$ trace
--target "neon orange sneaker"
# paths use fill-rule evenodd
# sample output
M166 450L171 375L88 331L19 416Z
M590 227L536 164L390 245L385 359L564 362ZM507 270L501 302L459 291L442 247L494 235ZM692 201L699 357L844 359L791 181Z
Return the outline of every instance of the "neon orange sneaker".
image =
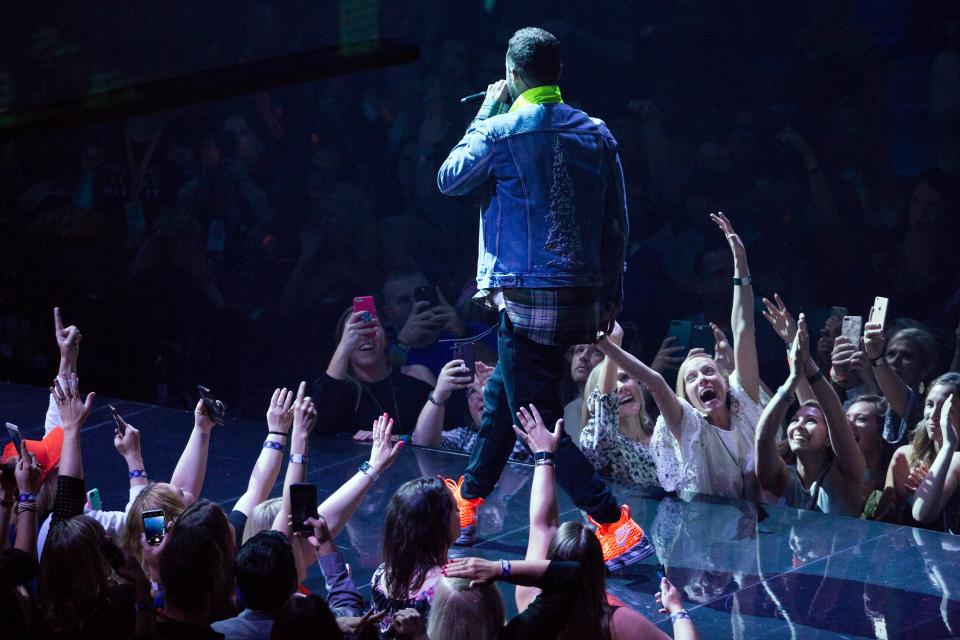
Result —
M601 544L605 563L609 571L613 572L635 563L651 555L654 550L642 529L632 518L629 506L625 504L621 506L621 513L620 518L616 523L602 524L598 523L588 516L589 521L596 527L596 535Z
M455 498L459 511L461 532L455 544L461 546L471 546L476 543L476 528L478 507L484 503L484 498L466 499L461 496L461 488L464 481L463 475L458 481L440 477Z

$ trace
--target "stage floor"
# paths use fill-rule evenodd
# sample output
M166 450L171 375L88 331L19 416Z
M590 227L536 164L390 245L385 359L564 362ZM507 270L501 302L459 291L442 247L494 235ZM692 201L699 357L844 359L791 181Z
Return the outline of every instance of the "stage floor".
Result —
M921 638L928 640L960 636L960 552L960 538L921 530L782 508L709 498L658 497L632 486L612 485L650 537L658 553L609 580L609 591L671 633L670 625L655 605L657 562L664 564L668 577L685 592L687 606L703 638ZM458 476L467 462L464 455L409 447L373 489L337 542L344 551L361 592L369 598L369 578L379 562L383 513L391 493L405 481L423 475ZM522 558L526 546L531 467L510 464L498 488L481 510L479 526L482 542L464 553L489 558ZM214 430L203 496L220 502L227 511L243 491L265 435L266 423L230 421ZM192 413L117 399L114 404L130 423L140 429L145 465L153 480L168 480L192 426ZM100 396L81 434L87 488L99 487L105 508L122 509L127 499L126 467L112 445L113 424L106 407L107 398ZM370 448L342 438L316 436L311 446L308 480L317 483L321 501L354 473ZM27 438L42 437L47 398L46 389L0 382L0 418L19 425ZM565 494L559 492L561 520L581 518ZM324 591L318 570L314 569L306 585L314 591ZM502 585L510 616L515 613L512 587ZM272 495L280 495L280 480Z

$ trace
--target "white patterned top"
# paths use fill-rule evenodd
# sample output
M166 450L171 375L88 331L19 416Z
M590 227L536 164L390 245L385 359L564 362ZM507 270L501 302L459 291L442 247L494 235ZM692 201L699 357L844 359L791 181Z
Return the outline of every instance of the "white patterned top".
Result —
M731 429L727 431L714 426L686 400L680 399L682 411L679 442L667 427L662 415L658 417L651 442L656 460L659 481L666 491L685 491L758 501L761 497L755 474L755 431L765 404L769 400L761 390L760 402L754 402L742 387L735 371L729 379L729 396L731 415Z
M658 486L657 468L651 445L638 442L624 436L619 427L619 399L616 394L604 394L595 388L587 400L590 418L580 433L580 447L585 456L602 475L616 480L625 481L648 486Z

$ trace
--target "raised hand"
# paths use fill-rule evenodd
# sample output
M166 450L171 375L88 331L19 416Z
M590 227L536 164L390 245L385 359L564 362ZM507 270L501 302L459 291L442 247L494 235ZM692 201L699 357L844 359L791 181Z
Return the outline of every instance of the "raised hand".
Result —
M683 607L682 595L679 590L665 577L661 579L660 588L660 592L655 595L656 602L660 606L659 613L671 615L684 608Z
M194 426L204 432L209 434L212 430L216 423L214 421L210 416L202 399L197 404L194 411L195 421Z
M40 487L41 468L37 462L36 457L24 447L24 457L17 461L14 473L18 490L22 494L35 494L39 491Z
M874 360L882 356L885 350L886 339L883 333L882 325L878 323L866 323L864 330L864 351L869 359Z
M288 433L293 421L293 405L295 397L293 391L286 388L278 389L274 391L266 414L268 430L274 432Z
M377 612L371 608L362 617L350 616L336 617L337 624L342 634L346 637L360 636L361 632L365 629L379 623L385 616L387 612L385 610Z
M140 441L140 431L125 421L124 420L125 430L122 436L118 428L114 428L114 445L118 452L125 460L131 458L142 459Z
M502 575L502 566L500 562L473 557L452 559L442 567L442 572L445 577L470 579L470 589L492 582Z
M832 370L839 376L846 377L850 370L854 357L858 353L856 346L847 338L841 335L835 339L831 358Z
M398 334L397 339L410 346L422 346L432 341L443 328L448 319L442 315L436 315L429 302L425 301L415 302L410 314Z
M372 448L369 460L370 466L374 468L376 473L380 474L393 464L404 445L404 441L400 440L395 443L392 442L393 421L386 413L373 422Z
M809 335L807 331L806 323L804 314L801 314L799 326L792 344L788 359L790 367L790 378L799 379L806 375L807 361L809 354Z
M709 323L713 332L715 342L714 345L714 359L720 367L722 367L728 374L733 372L736 368L734 351L732 346L723 332L715 323Z
M528 409L522 406L517 415L522 427L522 431L517 425L513 425L513 429L534 453L543 452L555 452L563 432L563 419L558 419L553 432L548 431L544 424L541 416L535 406L531 404Z
M777 292L774 295L775 304L766 298L761 299L766 309L762 314L780 338L787 344L792 343L797 330L796 323L793 317Z
M62 425L65 431L78 430L87 419L92 408L95 395L93 392L89 393L84 401L78 389L78 379L76 373L72 373L63 386L59 378L54 378L54 386L50 389L56 402L61 419Z
M364 322L363 319L364 312L354 312L347 318L338 348L346 357L362 345L366 340L373 339L380 327L379 321L375 318L369 322Z
M79 347L82 337L79 330L76 326L72 325L65 328L61 316L61 312L59 307L54 307L55 336L62 359L74 361L75 362L79 352Z
M409 640L428 640L426 633L426 624L424 619L416 609L408 608L399 611L395 614L390 628L398 638Z
M495 367L488 365L478 359L475 363L475 373L474 380L481 390L482 390L488 380L495 370Z
M295 401L292 406L293 412L293 428L295 432L299 432L303 435L308 435L312 432L317 420L317 413L315 405L311 397L305 396L306 382L302 381L299 386Z
M940 426L944 447L956 447L958 443L958 430L960 430L960 402L957 401L957 393L953 393L945 399L940 408Z
M746 257L745 248L742 241L733 229L732 224L722 211L715 214L710 214L711 220L723 231L733 253L735 260L739 260Z
M663 374L665 371L676 369L682 364L685 358L682 354L685 348L684 345L672 346L677 340L676 336L667 336L662 342L658 351L651 364L651 368Z
M436 386L433 392L434 399L441 404L446 402L454 391L468 387L472 380L472 373L464 367L464 361L459 359L450 361L442 368L438 377Z

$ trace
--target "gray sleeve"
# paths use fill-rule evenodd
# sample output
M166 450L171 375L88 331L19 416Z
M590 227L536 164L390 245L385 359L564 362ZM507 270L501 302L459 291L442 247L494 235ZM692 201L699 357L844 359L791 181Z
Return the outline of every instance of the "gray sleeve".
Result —
M318 563L324 576L327 593L327 599L328 605L336 617L363 616L363 599L349 575L342 552L338 551L318 558Z

